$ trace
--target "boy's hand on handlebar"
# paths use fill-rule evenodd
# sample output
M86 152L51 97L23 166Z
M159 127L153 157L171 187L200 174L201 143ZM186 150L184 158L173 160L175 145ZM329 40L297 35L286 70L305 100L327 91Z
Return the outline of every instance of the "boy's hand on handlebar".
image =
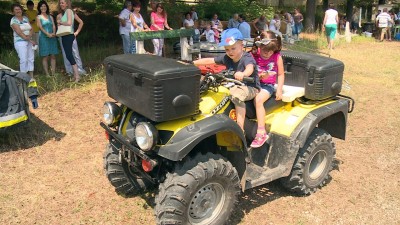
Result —
M244 77L245 77L243 72L236 72L234 75L235 79L240 80L238 81L242 81Z

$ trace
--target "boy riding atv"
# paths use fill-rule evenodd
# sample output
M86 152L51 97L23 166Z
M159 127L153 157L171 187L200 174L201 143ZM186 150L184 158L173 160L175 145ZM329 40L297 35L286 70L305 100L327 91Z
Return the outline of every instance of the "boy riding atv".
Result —
M269 141L255 152L249 146L255 135L257 127L253 101L246 101L246 115L244 123L245 136L241 127L236 123L237 117L236 107L230 100L232 86L244 85L241 81L232 78L230 72L207 73L200 84L200 71L196 66L175 60L149 55L121 55L111 56L105 59L107 89L109 96L118 102L106 102L103 109L104 119L101 125L105 130L108 141L104 156L104 165L107 177L118 193L124 196L132 196L153 188L158 188L158 193L155 199L155 214L157 218L157 224L224 224L229 218L240 192L279 179L284 187L291 191L301 195L311 194L324 185L328 179L336 149L332 137L345 139L348 112L351 112L354 103L350 98L340 95L344 66L340 61L316 55L283 51L282 55L285 67L285 83L281 102L271 98L264 103L266 111L265 126L269 134Z
M223 32L219 46L224 46L226 54L215 58L205 58L197 60L193 62L195 66L203 65L218 64L222 64L226 66L228 70L235 71L234 75L235 79L241 81L245 78L251 78L251 82L244 82L245 85L235 86L230 89L231 99L235 105L236 115L236 120L241 129L244 130L244 123L246 110L244 102L254 99L254 98L261 88L259 78L257 72L257 66L255 61L251 54L243 51L243 37L240 31L234 27Z

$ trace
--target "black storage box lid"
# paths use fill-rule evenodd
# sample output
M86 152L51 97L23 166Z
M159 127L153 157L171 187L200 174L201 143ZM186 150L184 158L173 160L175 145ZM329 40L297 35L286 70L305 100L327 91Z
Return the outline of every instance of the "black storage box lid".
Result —
M304 67L308 69L311 67L316 71L323 73L327 71L335 70L336 69L340 69L342 73L344 69L344 63L336 59L330 58L324 56L313 54L300 52L288 51L282 51L281 55L285 59L283 60L291 58L290 59L298 64L304 64Z
M112 63L112 65L126 71L140 71L141 75L149 79L154 80L160 80L180 77L185 76L188 74L200 74L199 69L195 66L191 64L179 61L175 59L165 58L148 54L124 54L120 55L116 55L110 56L105 59L105 64Z

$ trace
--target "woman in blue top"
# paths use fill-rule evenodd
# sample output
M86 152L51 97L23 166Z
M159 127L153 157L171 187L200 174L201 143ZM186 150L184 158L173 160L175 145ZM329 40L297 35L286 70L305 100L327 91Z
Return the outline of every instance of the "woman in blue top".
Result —
M48 65L48 59L50 54L51 64L51 74L54 75L56 67L56 60L55 55L58 54L57 42L55 33L56 29L55 28L55 24L53 18L50 14L48 5L46 1L40 1L38 4L37 9L39 13L36 20L39 28L39 56L43 57L42 62L44 70L47 76L49 76Z
M71 26L71 34L66 35L62 37L62 43L66 56L67 60L69 61L72 66L75 79L75 83L80 81L80 76L79 74L77 65L73 55L72 50L73 41L75 40L74 27L74 13L71 9L71 1L69 0L60 0L59 3L59 12L60 12L57 18L57 25Z
M37 44L32 40L33 32L32 28L27 17L23 15L23 10L21 5L16 3L11 5L11 9L14 15L10 21L10 25L13 30L14 46L17 52L20 62L20 72L30 73L28 74L33 77L34 63L34 52L33 48Z

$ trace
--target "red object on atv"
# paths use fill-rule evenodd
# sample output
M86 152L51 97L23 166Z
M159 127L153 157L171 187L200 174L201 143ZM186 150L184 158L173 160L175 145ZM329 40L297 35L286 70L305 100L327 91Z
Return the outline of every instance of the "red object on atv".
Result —
M204 75L208 72L213 73L213 74L221 72L221 71L226 69L226 66L224 65L219 65L215 64L213 65L203 65L197 66L200 70L202 75Z

